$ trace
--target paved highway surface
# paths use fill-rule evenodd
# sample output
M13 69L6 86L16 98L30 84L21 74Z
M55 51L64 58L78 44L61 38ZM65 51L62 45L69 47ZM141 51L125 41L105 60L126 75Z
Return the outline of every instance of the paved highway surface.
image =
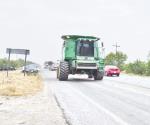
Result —
M68 124L73 125L150 125L150 78L143 78L132 76L122 75L119 77L104 77L103 81L95 81L91 79L87 79L85 75L81 76L69 76L69 81L59 81L56 79L56 75L55 71L52 72L44 70L42 73L45 81L49 82L49 88L53 93L56 99L58 104L63 112Z

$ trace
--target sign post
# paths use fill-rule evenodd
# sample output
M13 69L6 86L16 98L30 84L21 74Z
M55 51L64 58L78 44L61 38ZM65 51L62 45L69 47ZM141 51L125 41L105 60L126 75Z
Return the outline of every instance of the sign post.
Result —
M24 70L26 69L26 65L27 55L31 54L30 53L30 50L24 49L15 49L7 48L6 51L6 53L10 54L8 56L7 70L7 76L8 78L8 73L10 62L10 55L13 54L21 54L25 55L25 59ZM25 73L24 71L24 75L25 77Z
M11 49L9 49L8 55L9 53L8 57L7 68L6 66L7 70L7 78L8 76L8 72L10 64L10 57Z
M25 74L26 69L26 65L27 55L27 51L26 49L25 56L25 63L24 68L25 72L24 70L24 77L26 73Z

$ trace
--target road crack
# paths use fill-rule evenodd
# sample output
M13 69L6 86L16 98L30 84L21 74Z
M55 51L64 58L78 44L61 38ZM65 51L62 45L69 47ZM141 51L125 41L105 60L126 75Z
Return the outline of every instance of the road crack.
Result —
M60 109L62 113L62 115L67 125L73 125L71 123L65 114L64 110L61 106L58 100L58 99L54 93L54 98L57 104L57 105Z

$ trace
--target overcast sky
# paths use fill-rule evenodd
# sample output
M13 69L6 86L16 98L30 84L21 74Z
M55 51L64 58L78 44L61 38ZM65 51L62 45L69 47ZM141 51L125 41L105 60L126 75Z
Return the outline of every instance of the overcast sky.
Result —
M66 34L92 35L100 37L102 42L104 42L106 54L110 52L115 52L115 47L111 46L117 42L120 46L119 50L122 51L128 55L128 61L132 61L136 59L146 60L148 53L150 50L150 0L0 0L0 57L2 58L7 56L5 53L7 47L14 48L19 48L30 49L31 53L29 57L30 60L40 63L44 62L46 60L55 60L60 59L61 53L61 46L62 44L61 35ZM14 55L13 58L19 58L24 56Z

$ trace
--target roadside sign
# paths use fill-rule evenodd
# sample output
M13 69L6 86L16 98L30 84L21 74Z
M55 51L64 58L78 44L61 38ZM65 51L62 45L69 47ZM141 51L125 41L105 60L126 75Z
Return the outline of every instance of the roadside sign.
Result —
M15 49L8 48L6 49L6 53L10 54L8 53L13 54L18 54L29 55L30 53L30 51L25 49Z
M30 50L24 49L17 49L7 48L6 51L7 55L8 53L8 57L7 70L7 78L8 76L8 70L10 62L10 55L13 54L21 54L25 55L25 66L24 66L26 70L26 65L27 55L31 54L30 53ZM24 71L24 75L25 77L25 73Z

